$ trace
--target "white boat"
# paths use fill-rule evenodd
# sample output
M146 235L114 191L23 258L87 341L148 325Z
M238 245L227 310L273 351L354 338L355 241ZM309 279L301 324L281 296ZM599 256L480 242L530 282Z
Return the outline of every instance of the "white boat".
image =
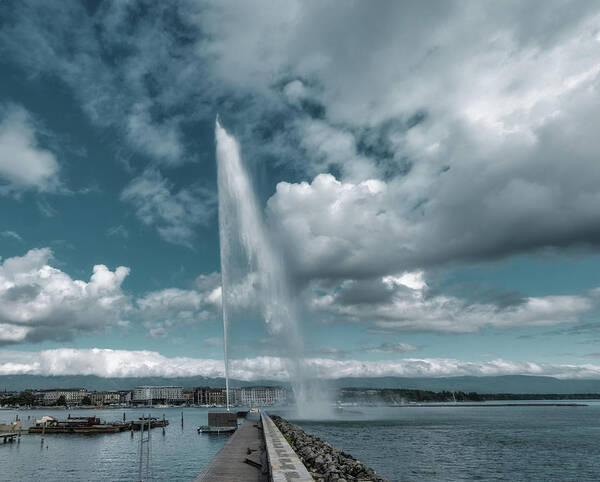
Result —
M238 427L222 427L203 425L205 426L199 426L197 429L198 433L214 433L218 434L223 433L230 433L234 432L237 428Z

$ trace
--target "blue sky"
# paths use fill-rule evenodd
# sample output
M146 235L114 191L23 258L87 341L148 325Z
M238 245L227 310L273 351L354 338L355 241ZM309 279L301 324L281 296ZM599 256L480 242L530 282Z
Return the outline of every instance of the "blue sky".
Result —
M239 143L243 161L252 178L266 226L292 282L308 358L319 376L544 374L563 377L600 378L599 315L600 165L597 137L600 51L600 10L594 2L482 3L447 2L434 8L418 3L280 2L53 2L3 1L0 12L0 373L135 375L221 374L220 272L214 128L216 115ZM244 378L284 377L281 343L256 313L233 320L232 349L234 375Z

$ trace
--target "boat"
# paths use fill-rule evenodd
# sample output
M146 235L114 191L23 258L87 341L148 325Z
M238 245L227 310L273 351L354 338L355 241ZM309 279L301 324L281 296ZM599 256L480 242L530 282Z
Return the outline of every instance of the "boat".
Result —
M259 413L260 411L260 409L258 408L252 408L248 411L251 413Z
M73 417L69 416L67 419L62 421L50 416L45 416L35 422L35 424L28 429L29 433L43 433L50 434L54 433L69 434L85 434L116 433L126 431L136 431L141 430L143 425L144 430L148 430L148 425L151 428L166 427L169 423L167 419L159 419L152 417L141 417L137 420L126 422L103 422L97 417Z
M120 424L116 424L103 422L97 417L68 417L68 419L62 421L50 416L44 416L28 429L28 433L44 433L48 434L57 433L75 433L86 434L109 433L116 433L123 430Z
M223 427L222 427L204 425L198 427L197 430L198 433L204 433L219 434L224 433L222 434L233 433L237 428L237 426Z
M127 429L134 430L141 430L142 424L144 425L144 429L145 431L150 423L150 428L156 428L165 427L169 425L169 421L165 419L158 419L154 417L140 417L139 419L126 423Z

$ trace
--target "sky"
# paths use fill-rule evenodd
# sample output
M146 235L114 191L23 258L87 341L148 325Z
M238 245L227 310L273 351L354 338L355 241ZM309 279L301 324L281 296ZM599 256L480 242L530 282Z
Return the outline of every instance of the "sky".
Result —
M600 378L600 142L600 8L597 2L573 1L320 2L316 1L0 1L0 374L135 376L223 375L215 118L238 142L245 168L250 173L264 223L293 289L307 362L318 377L433 376L530 374L574 378ZM249 312L232 323L232 375L243 380L287 377L282 345L258 314Z

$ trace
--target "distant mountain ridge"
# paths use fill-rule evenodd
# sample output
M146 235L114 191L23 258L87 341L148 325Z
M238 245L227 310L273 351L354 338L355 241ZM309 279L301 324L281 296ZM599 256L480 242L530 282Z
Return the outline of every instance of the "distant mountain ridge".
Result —
M359 388L397 388L439 391L443 390L486 393L545 394L600 393L600 380L592 379L559 379L551 377L518 375L479 377L470 376L435 378L415 377L345 378L325 381L325 386L332 388L352 387ZM0 379L0 391L8 391L29 389L68 388L85 388L89 390L127 390L143 385L174 385L186 388L201 386L225 387L224 378L188 377L177 377L173 378L157 377L105 378L90 375L54 376L24 375L2 375ZM255 385L273 385L288 386L288 383L271 380L258 380L250 382L231 379L231 386L236 387Z

